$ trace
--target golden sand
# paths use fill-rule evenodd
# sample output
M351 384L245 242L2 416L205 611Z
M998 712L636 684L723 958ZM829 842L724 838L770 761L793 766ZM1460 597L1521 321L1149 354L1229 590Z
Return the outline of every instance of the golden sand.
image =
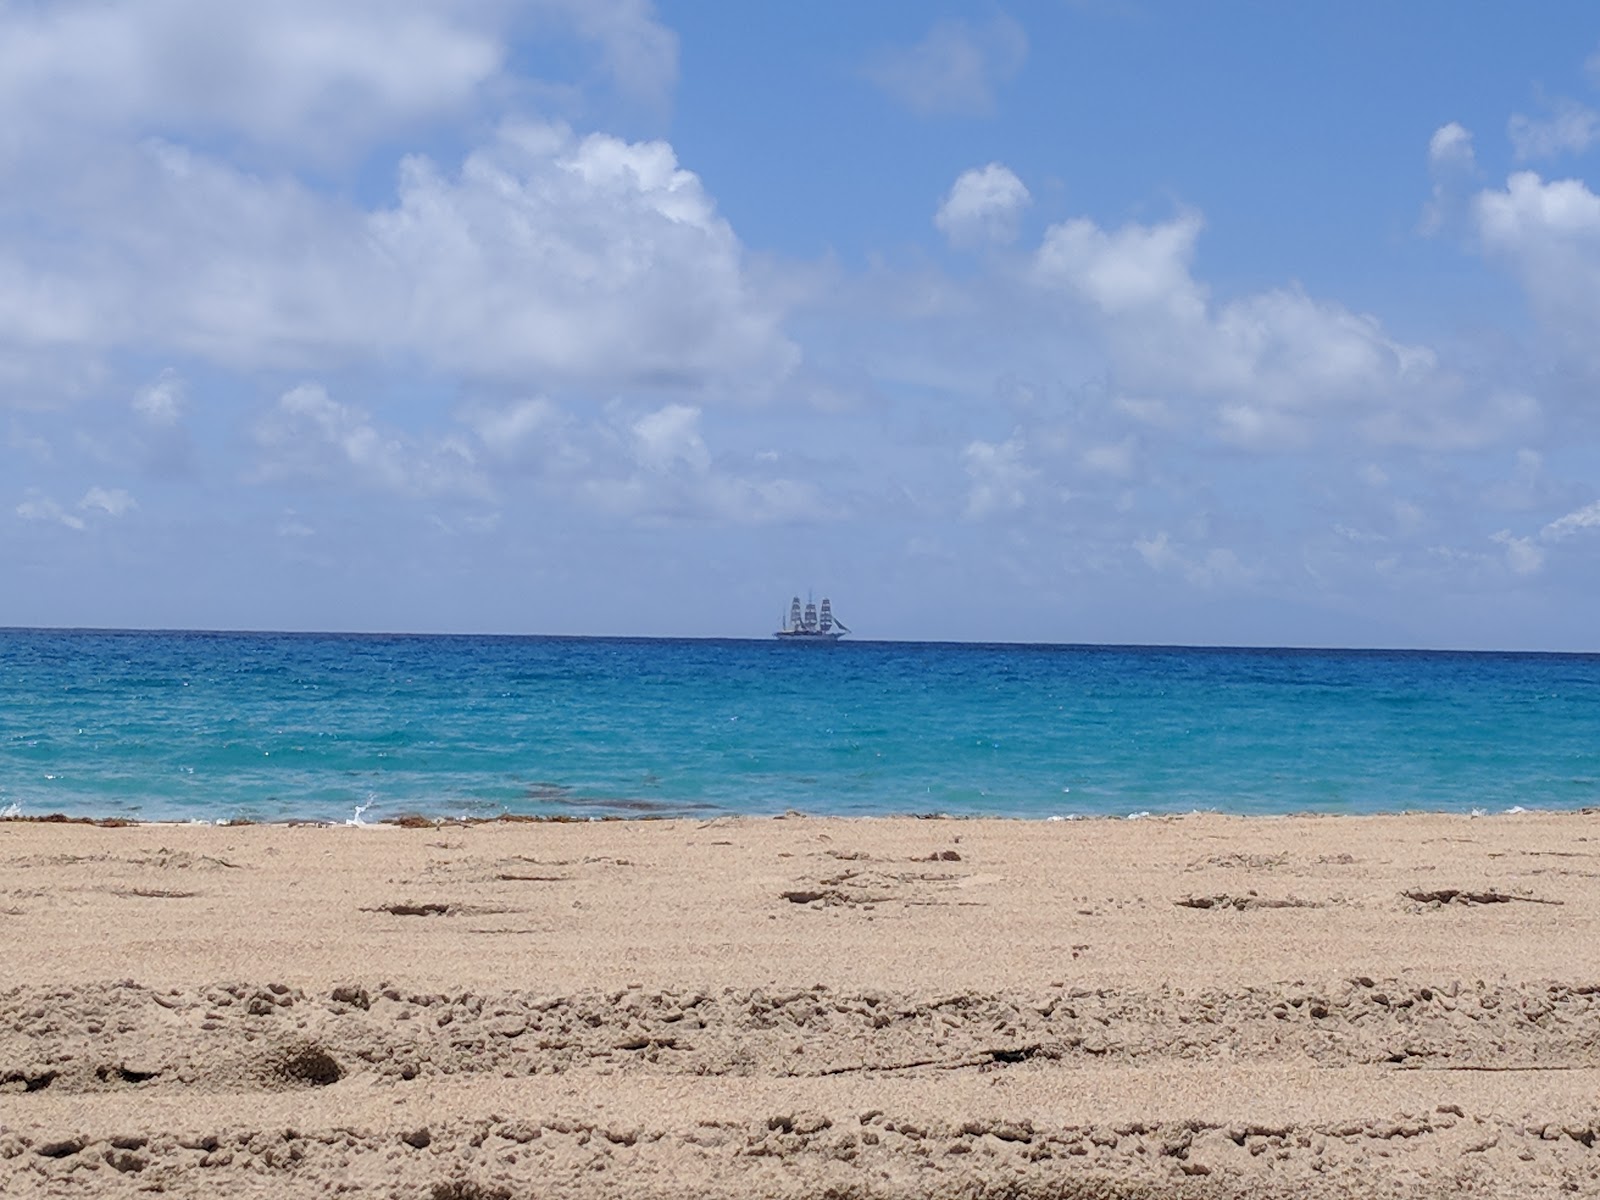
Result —
M1600 1195L1600 814L1256 819L1215 817L1081 822L778 819L399 828L92 826L0 822L0 1196L739 1197L1378 1197Z

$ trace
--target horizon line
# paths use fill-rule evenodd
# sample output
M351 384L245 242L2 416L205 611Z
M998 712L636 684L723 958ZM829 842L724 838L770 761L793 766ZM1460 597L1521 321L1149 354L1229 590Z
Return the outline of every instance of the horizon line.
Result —
M562 633L486 631L438 631L322 628L298 629L149 626L40 625L0 625L0 633L167 634L230 636L414 638L487 638L509 640L682 641L778 643L773 635ZM1457 655L1537 655L1571 657L1600 657L1600 649L1580 650L1565 649L1429 647L1425 646L1356 646L1325 644L1309 644L1049 641L971 638L910 638L852 636L830 644L1044 648L1117 650L1122 649L1212 651L1390 653Z

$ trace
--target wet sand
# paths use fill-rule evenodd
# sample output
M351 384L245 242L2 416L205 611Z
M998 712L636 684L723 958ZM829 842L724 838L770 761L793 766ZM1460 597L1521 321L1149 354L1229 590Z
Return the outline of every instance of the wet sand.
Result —
M21 1196L726 1197L1378 1197L1600 1195L1600 813L1055 822L781 819L373 828L0 825L0 1194Z

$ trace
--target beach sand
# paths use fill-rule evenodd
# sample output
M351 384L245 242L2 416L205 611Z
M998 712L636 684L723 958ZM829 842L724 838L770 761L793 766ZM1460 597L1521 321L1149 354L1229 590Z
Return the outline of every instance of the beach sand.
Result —
M1232 818L1210 815L1126 821L744 819L388 828L0 825L0 1195L10 1196L739 1197L1373 1197L1600 1196L1600 812L1561 815Z

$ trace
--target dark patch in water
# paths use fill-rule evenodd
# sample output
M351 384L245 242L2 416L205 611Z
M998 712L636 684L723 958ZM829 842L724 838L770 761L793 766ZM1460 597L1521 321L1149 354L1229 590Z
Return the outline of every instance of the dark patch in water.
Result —
M526 798L537 803L583 810L602 810L612 812L661 815L721 811L721 806L704 802L659 800L575 795L570 788L555 784L537 783L528 786L524 793Z
M566 798L570 793L571 789L564 785L545 782L535 782L526 786L524 793L526 799L542 802L557 802Z

